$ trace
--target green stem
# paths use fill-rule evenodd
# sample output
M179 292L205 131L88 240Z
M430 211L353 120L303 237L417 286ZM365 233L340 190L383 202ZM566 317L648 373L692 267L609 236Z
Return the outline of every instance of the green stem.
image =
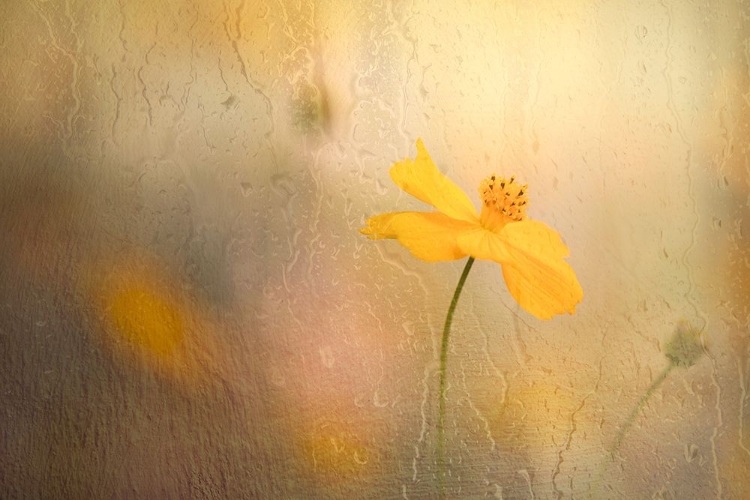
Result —
M675 366L673 363L670 363L651 384L647 390L641 397L621 427L616 437L612 448L610 451L610 456L613 457L615 453L619 448L626 433L634 421L637 415L653 393L666 378Z
M448 310L443 330L441 347L439 381L439 405L438 428L438 453L439 485L440 499L444 498L444 485L446 473L445 450L445 416L447 361L450 329L456 306L464 284L475 259L473 257L469 257L458 283Z
M612 447L606 460L602 462L597 475L593 483L599 495L601 495L602 481L609 464L613 459L623 440L626 433L632 425L636 417L656 389L660 386L670 373L677 366L671 362L669 364L651 384L647 390L640 398L620 428L616 436Z

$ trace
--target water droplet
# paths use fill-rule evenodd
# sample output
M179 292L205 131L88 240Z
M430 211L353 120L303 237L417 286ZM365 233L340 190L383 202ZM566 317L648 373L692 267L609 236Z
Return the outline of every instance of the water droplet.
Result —
M686 444L684 450L684 455L687 462L690 463L697 458L699 450L698 446L694 444Z
M319 348L319 353L321 357L321 361L326 368L332 368L335 362L335 358L334 357L333 352L330 346L329 346Z
M385 186L380 180L376 180L375 182L375 186L376 192L379 196L382 196L388 193L388 187Z
M221 103L227 110L237 105L239 100L238 100L237 96L233 95L230 95L226 100Z
M283 372L277 367L273 367L270 372L271 374L270 379L272 384L278 387L282 387L286 384L286 379Z

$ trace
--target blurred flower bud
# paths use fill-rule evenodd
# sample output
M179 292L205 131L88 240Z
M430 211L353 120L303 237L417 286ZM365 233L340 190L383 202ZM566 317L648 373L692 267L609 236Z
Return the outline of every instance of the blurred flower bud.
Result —
M689 367L695 364L704 353L703 343L701 337L701 332L685 321L680 321L673 336L667 343L664 351L666 356L673 365L677 367Z

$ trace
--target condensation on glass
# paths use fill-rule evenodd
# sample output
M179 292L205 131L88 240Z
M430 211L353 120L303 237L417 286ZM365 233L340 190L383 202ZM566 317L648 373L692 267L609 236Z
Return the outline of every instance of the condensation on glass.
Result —
M748 335L750 196L750 11L744 1L690 2L387 2L364 5L303 1L52 2L5 2L0 9L0 385L0 498L436 498L439 492L436 441L439 335L463 262L423 263L394 241L370 241L358 232L367 217L381 212L431 209L401 192L387 174L392 162L414 156L416 139L421 137L439 168L479 203L477 187L492 172L528 183L529 215L560 231L585 294L575 313L543 322L522 311L508 293L498 264L477 260L459 303L451 336L446 409L447 498L745 498L750 496L750 339Z

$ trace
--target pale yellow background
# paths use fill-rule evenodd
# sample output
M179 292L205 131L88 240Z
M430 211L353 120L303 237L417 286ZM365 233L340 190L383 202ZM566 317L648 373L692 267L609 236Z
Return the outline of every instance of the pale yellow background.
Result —
M477 200L476 187L489 174L512 175L529 184L530 215L561 232L585 295L575 315L540 321L519 309L508 293L497 264L476 262L456 312L450 355L447 428L450 498L747 498L750 494L750 340L748 336L750 199L750 8L742 2L504 2L177 1L3 2L0 17L0 498L435 498L437 362L442 322L464 262L426 264L392 241L371 242L357 232L370 214L429 208L399 191L387 175L392 162L415 154L414 142L421 136L439 168ZM694 367L672 371L636 418L613 462L606 454L627 414L668 362L662 348L681 318L704 330L708 352Z

